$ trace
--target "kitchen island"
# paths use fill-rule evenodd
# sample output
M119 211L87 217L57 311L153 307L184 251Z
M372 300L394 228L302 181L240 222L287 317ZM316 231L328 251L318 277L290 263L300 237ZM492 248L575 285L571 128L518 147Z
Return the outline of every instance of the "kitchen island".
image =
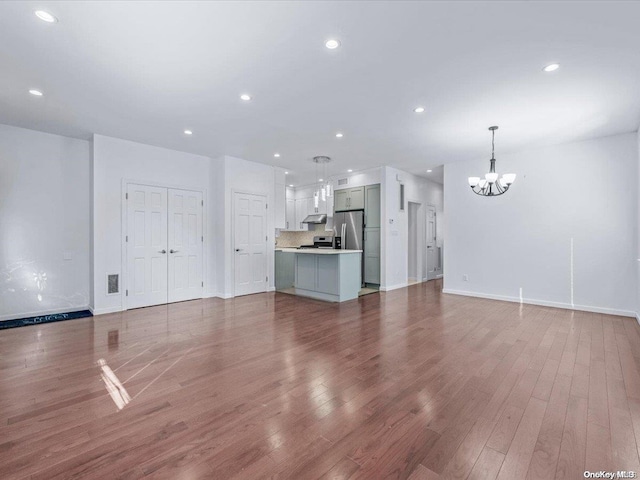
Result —
M358 294L362 284L361 273L362 250L327 249L313 248L304 249L290 248L276 248L276 252L283 254L293 254L294 281L293 285L295 294L322 300L334 302L341 302L358 298Z

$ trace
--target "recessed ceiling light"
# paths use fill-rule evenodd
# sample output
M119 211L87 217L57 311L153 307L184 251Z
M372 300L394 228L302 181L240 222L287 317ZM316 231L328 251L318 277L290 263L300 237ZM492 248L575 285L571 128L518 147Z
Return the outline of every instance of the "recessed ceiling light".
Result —
M290 184L289 187L294 187L294 185L292 184Z
M244 101L249 101L251 100L251 96L247 94L244 94L240 95L240 98Z
M425 108L421 106L419 106L413 109L415 110L412 110L416 113L423 113L425 110Z
M348 171L350 174L353 170L352 169L348 169Z
M280 154L278 153L274 153L274 157L277 158L281 157L280 156Z
M191 135L194 133L190 130L184 130L184 134L187 135Z
M338 138L342 138L343 137L343 133L339 132L334 135Z
M288 175L290 173L287 171L285 171L285 175Z
M56 23L58 20L55 16L48 12L43 10L37 10L36 12L35 10L35 15L40 19L48 23Z
M43 96L43 92L40 91L35 89L31 89L30 88L29 93L35 96Z
M560 65L556 63L548 65L542 69L546 72L552 72L558 69Z
M428 168L427 173L431 173L432 171L433 170L429 169Z
M335 39L328 39L325 44L326 48L331 49L335 49L339 47L341 42Z
M324 180L321 178L318 180L321 182Z

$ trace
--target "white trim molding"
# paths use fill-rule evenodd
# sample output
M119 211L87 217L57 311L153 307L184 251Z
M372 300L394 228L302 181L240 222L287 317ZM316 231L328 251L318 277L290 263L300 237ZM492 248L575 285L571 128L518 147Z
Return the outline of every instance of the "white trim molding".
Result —
M408 286L407 282L389 286L380 286L380 291L390 291L406 287Z
M519 303L565 309L572 310L621 316L638 318L636 312L631 311L614 309L594 306L576 305L572 305L569 303L555 302L533 299L521 299L517 297L513 297L475 292L464 291L448 289L443 289L442 293L464 296Z
M120 306L116 306L114 307L113 307L97 309L90 307L88 308L94 316L121 312L126 310Z

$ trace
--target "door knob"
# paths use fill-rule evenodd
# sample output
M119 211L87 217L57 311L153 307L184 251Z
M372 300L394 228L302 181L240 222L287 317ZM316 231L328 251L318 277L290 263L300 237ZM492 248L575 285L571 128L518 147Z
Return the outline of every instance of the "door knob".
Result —
M159 252L159 253L164 254L166 254L167 253L165 249L164 249L160 251Z
M238 248L235 249L236 252L239 252L243 249Z
M174 250L172 249L168 252L172 254L174 253L178 253L178 250Z

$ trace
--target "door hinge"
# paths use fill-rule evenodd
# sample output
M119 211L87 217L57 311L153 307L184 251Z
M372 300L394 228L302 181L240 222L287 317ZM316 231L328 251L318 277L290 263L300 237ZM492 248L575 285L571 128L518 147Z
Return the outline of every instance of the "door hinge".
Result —
M128 296L128 288L126 291L126 296Z
M203 242L203 236L201 236L201 242Z
M203 200L201 200L201 206L203 206L204 202L203 204Z
M265 236L265 240L268 241L268 236Z
M204 282L202 280L201 284L202 288L204 286Z
M128 242L128 235L126 235L126 242Z
M268 275L265 280L267 283L268 281Z
M126 192L125 197L128 201L128 193L127 194Z
M265 204L265 209L268 209L268 204Z

